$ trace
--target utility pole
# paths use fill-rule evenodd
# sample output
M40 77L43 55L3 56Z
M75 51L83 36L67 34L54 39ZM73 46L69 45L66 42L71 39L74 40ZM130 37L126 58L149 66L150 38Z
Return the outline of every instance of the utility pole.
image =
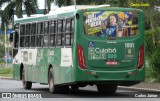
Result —
M6 45L7 47L6 40L6 33L7 35L6 28L6 22L4 22L5 28L5 62L6 62L5 66L7 69L7 56L6 51L7 53L7 49Z
M75 8L76 10L76 0L73 0Z
M44 14L45 16L48 12L47 11L47 6L46 8L47 2L48 1L44 0L45 4L44 6L45 6L44 10Z

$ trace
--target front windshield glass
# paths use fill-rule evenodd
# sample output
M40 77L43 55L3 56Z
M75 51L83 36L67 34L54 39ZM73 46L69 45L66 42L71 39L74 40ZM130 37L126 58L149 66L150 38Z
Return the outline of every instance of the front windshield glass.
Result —
M138 32L138 16L137 12L131 12L113 11L96 11L94 12L85 12L84 14L84 18L85 34L90 35L88 36L103 37L126 37L135 36Z

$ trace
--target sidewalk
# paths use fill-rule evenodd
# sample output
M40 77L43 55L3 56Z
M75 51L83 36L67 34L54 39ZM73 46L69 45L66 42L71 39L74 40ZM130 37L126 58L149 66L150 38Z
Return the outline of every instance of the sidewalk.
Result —
M140 91L151 92L160 92L160 83L145 83L144 82L131 86L118 86L119 89L123 89L134 90Z
M10 79L10 80L14 78L10 77L6 77L0 76L0 79Z

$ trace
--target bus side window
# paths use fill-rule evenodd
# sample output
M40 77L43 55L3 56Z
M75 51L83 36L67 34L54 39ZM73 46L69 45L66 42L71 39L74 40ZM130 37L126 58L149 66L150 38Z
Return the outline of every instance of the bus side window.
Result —
M30 34L31 24L26 24L26 28L25 41L25 47L30 47Z
M24 47L24 39L25 35L24 37L25 33L25 24L21 24L23 25L20 25L20 47Z
M48 40L49 28L49 23L50 25L49 21L45 21L44 24L44 35L43 42L43 46L46 47L48 46Z
M73 44L74 36L74 30L75 26L74 28L75 24L74 19L73 17L71 20L71 46Z
M70 38L71 26L71 19L66 19L66 27L65 40L65 44L66 46L70 46Z
M32 23L31 32L31 44L30 42L31 47L35 47L35 40L36 28L36 23Z
M71 46L73 41L73 37L74 33L73 35L74 31L74 20L70 18L69 17L66 21L66 27L65 40L65 45L67 46Z
M62 38L63 24L63 20L58 20L58 30L56 38L56 46L62 46Z
M61 32L62 36L62 44L64 47L65 43L65 25L66 21L64 19L62 23L63 24L62 27L62 34Z
M52 20L51 22L50 29L50 34L49 41L50 39L49 44L49 46L53 47L54 45L55 47L55 42L56 32L57 24L56 20Z
M39 22L37 25L37 29L36 42L36 47L42 47L43 39L43 22Z

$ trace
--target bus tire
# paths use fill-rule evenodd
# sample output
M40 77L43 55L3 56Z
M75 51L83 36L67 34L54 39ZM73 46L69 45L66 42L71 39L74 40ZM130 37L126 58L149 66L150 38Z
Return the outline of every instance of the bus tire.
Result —
M53 68L50 68L49 71L49 78L48 76L49 82L49 92L52 93L57 93L58 91L58 85L57 87L54 83L54 79Z
M115 94L117 89L117 85L108 85L102 84L98 84L97 87L98 92L101 94Z
M49 84L49 89L50 93L67 93L69 89L69 86L67 85L55 85L54 83L54 79L53 68L50 68L49 71L49 78L48 76Z
M32 82L28 81L25 80L25 71L23 67L22 74L22 80L23 88L26 89L31 89L32 85Z

